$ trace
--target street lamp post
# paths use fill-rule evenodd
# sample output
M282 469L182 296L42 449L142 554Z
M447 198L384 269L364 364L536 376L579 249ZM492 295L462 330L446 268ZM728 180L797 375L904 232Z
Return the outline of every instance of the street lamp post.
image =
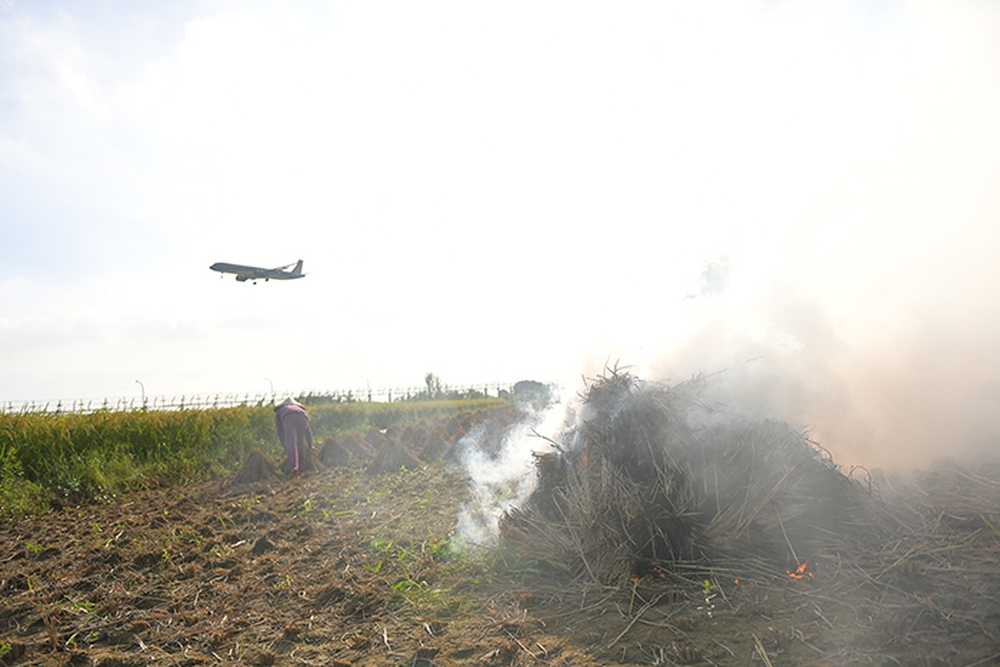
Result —
M271 401L273 404L274 400L274 391L273 382L268 378L264 378L269 384L270 385L270 389Z
M145 409L146 407L146 402L144 384L139 380L135 380L140 386L141 392L141 396L142 408Z

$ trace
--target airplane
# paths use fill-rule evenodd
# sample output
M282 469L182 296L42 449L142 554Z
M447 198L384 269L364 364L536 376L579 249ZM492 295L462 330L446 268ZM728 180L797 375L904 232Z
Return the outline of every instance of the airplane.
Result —
M291 264L271 269L218 262L208 267L223 274L230 273L236 274L236 280L242 283L251 279L255 285L258 279L271 280L269 279L284 280L300 278L307 274L302 273L303 260L299 259L292 271L285 271Z

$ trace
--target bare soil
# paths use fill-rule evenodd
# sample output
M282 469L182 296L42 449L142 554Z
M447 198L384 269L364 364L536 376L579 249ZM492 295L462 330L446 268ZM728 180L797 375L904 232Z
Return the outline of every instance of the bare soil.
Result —
M464 545L455 533L459 512L469 498L461 472L440 462L372 476L359 466L234 486L223 479L182 488L163 488L133 494L113 502L61 508L38 518L0 525L0 662L7 665L183 665L236 664L504 666L511 665L898 665L924 667L1000 665L1000 479L997 468L945 468L905 483L883 480L886 508L902 528L893 543L868 545L853 553L813 555L801 573L764 572L757 566L722 570L654 571L619 588L559 579L509 553Z

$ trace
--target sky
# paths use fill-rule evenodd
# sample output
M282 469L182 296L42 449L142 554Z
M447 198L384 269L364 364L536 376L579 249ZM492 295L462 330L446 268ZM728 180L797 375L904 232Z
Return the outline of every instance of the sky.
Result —
M782 417L808 429L837 455L860 464L927 463L937 455L999 447L1000 421L1000 4L990 0L731 0L632 2L246 2L183 0L167 3L0 0L0 402L228 393L291 392L420 386L429 371L450 386L531 380L558 383L572 391L616 364L647 380L674 383L705 372L722 402L743 415ZM241 283L208 270L215 261L274 267L302 259L307 277L292 282Z

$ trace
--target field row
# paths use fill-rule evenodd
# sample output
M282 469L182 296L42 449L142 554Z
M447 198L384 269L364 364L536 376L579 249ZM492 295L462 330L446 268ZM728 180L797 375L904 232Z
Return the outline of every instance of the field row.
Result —
M90 414L0 413L0 516L7 518L36 514L57 498L77 502L89 498L109 497L130 490L202 481L234 470L252 449L280 453L274 422L274 412L270 406L244 406L201 410L98 412ZM416 424L422 420L433 420L505 405L506 400L488 399L394 403L338 403L308 407L317 440Z

